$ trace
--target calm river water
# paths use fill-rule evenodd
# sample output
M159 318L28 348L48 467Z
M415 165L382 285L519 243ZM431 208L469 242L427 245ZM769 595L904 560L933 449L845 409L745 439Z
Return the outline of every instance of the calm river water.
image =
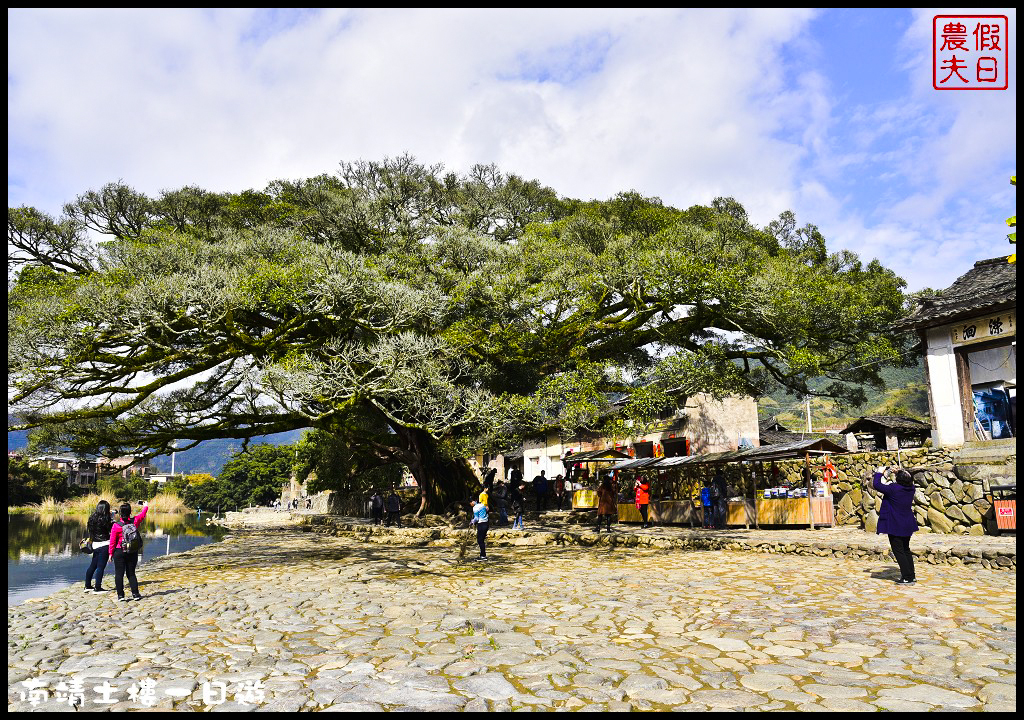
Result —
M8 605L16 604L30 598L42 597L73 584L84 586L84 577L92 556L78 552L79 541L86 535L87 516L43 516L32 514L8 514ZM140 565L149 559L194 548L220 539L227 533L223 527L206 527L206 515L200 518L194 512L187 514L149 514L143 524L144 547L140 555ZM114 586L114 563L108 562L102 585L111 591Z

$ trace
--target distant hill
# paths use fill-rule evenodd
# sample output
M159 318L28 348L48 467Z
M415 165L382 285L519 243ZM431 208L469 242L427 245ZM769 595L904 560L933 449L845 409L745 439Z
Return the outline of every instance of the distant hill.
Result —
M242 449L243 441L235 439L217 439L202 442L194 448L176 454L174 465L175 472L187 474L206 473L216 476L234 453ZM286 445L296 443L301 437L303 430L292 431L254 438L249 442L250 446L262 443L277 445ZM28 446L28 431L8 431L8 451L23 450ZM153 458L153 464L158 472L171 472L171 457L166 455ZM9 426L16 421L9 413L8 418Z
M929 422L928 396L922 360L916 366L908 368L885 368L880 373L887 386L883 391L865 388L868 398L866 403L857 407L840 408L835 401L821 398L811 398L812 429L816 431L841 428L864 415L896 415L907 416ZM803 400L795 395L786 395L784 391L779 391L758 400L759 417L776 416L783 425L797 431L806 427L806 414ZM828 383L824 379L810 384L812 388L821 387Z
M190 450L176 453L174 460L174 472L187 474L206 473L217 476L230 458L243 447L243 440L235 439L218 439L205 441ZM298 442L302 434L302 429L283 433L252 438L249 442L249 447L265 443L279 446L292 444ZM171 458L168 454L153 458L154 465L162 472L171 472Z

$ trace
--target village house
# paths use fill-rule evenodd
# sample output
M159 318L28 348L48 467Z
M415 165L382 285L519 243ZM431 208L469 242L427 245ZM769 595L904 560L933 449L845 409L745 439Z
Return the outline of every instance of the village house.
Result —
M841 430L840 434L845 436L846 448L852 452L866 452L921 447L931 435L931 425L916 419L899 416L872 415L862 417Z
M749 396L732 396L717 400L704 393L690 397L683 409L667 415L644 432L624 438L585 437L564 438L554 431L524 443L520 450L500 457L489 465L498 468L504 478L511 467L518 466L528 481L542 471L550 478L565 472L564 459L569 451L573 454L609 449L634 458L665 457L723 452L759 445L759 434L756 402ZM482 465L488 464L489 458L479 458Z
M40 466L66 474L68 486L87 487L95 487L100 476L117 474L126 479L132 476L140 476L148 480L166 481L170 476L152 476L153 467L147 461L131 456L116 458L85 459L72 456L49 455L28 457L29 466Z
M926 347L926 367L932 439L937 447L962 445L966 442L1010 439L1016 436L1016 343L1015 322L1016 280L1015 267L1003 257L977 262L973 268L937 295L921 299L917 308L909 317L893 326L897 330L916 331Z
M29 458L28 462L30 466L39 466L67 474L67 482L69 486L88 487L95 487L99 472L98 465L96 461L67 456L38 456Z
M134 475L148 478L154 469L148 461L130 455L116 458L103 458L98 461L102 474L117 474L126 479Z

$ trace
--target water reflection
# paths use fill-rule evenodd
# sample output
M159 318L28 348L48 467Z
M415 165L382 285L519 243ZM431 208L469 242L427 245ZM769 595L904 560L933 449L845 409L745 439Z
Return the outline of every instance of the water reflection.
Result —
M41 597L72 583L84 584L84 576L91 557L78 551L79 542L87 533L87 515L8 515L8 604L15 604L28 598ZM206 517L200 518L195 514L152 514L148 515L143 524L144 547L140 555L140 565L148 559L183 551L220 539L225 533L223 528L205 526ZM112 588L113 580L112 576L104 578L104 585ZM113 563L107 565L107 576L113 572Z

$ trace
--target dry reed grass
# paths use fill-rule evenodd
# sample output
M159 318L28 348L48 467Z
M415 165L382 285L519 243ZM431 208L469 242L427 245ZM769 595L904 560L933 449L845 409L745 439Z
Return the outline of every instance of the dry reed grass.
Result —
M79 515L90 515L95 509L101 500L106 500L110 505L112 513L116 514L119 503L111 496L93 493L60 503L51 498L47 498L41 503L28 505L23 508L14 508L15 511L35 513L42 515L50 515L54 516L66 514ZM149 501L150 512L159 513L184 513L190 510L175 493L164 492L157 495Z
M175 493L164 492L156 495L149 502L149 506L152 512L159 513L184 513L190 510Z
M111 497L105 497L99 494L93 493L93 494L71 499L66 504L68 513L73 514L82 514L89 515L94 511L101 500L106 500L110 505L113 511L116 507L116 501Z
M51 497L47 497L40 503L31 505L35 510L35 511L42 515L59 515L65 513L65 506Z

